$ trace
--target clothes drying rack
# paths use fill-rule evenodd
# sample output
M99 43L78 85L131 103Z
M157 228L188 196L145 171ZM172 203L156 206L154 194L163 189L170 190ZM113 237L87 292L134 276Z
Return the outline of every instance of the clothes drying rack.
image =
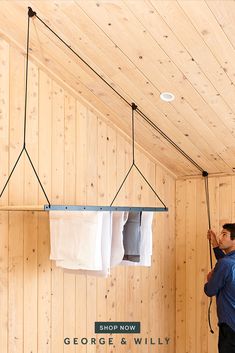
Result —
M39 18L34 11L29 6L28 11L27 39L26 62L26 68L25 91L24 123L24 128L23 145L18 157L6 181L0 194L0 198L1 198L9 182L20 159L24 152L26 155L37 179L40 186L48 203L49 204L44 205L30 206L25 205L19 206L0 206L0 211L62 211L110 211L127 211L138 212L142 211L147 212L167 212L168 208L160 198L152 186L145 177L142 173L138 167L135 162L135 150L134 127L134 113L138 106L134 103L131 104L132 110L132 155L133 159L130 167L119 188L110 205L111 206L85 205L53 205L51 204L44 188L34 165L26 146L26 135L27 113L28 80L29 51L30 31L30 18L35 17ZM164 207L149 207L115 206L113 205L126 180L130 173L133 168L135 168L150 188L161 203ZM47 26L40 18L39 19Z

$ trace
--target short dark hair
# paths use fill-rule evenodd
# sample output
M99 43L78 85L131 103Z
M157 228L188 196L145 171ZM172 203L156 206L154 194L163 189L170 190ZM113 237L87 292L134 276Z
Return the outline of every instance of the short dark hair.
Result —
M233 241L235 238L235 223L228 223L223 225L223 229L225 229L229 231L230 233L230 237Z

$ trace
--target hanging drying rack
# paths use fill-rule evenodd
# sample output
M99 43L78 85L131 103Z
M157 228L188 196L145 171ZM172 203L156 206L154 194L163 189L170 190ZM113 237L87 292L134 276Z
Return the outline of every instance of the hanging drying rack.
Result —
M25 93L24 123L23 146L15 163L6 181L0 194L0 198L1 198L9 182L20 159L24 152L25 152L43 193L48 203L47 205L29 206L0 206L0 211L57 211L61 210L66 211L125 211L139 212L141 211L148 212L167 212L168 208L145 177L141 171L138 167L135 162L135 150L134 127L134 113L137 109L137 105L134 103L131 104L132 112L132 163L118 190L113 199L110 206L82 205L53 205L51 204L34 165L31 158L26 146L26 137L27 115L27 107L28 85L28 75L29 53L30 24L30 18L36 17L48 27L37 15L35 11L34 12L30 6L28 9L27 41L26 60L26 70ZM122 188L126 180L130 173L133 168L135 168L150 188L161 203L163 207L143 207L121 206L112 206ZM58 37L58 36L54 31L53 33Z

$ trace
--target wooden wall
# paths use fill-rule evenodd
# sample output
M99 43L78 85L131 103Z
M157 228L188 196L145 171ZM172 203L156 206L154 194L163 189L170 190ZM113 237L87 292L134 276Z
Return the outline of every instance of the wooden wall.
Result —
M197 353L212 353L217 351L217 342L218 334L215 301L215 297L213 300L212 315L212 325L215 333L213 336L209 331L207 317L207 313L209 300L204 293L203 289L207 274L210 270L209 253L209 248L206 236L208 225L207 211L205 200L205 188L204 179L195 179L177 180L176 185L176 352ZM211 220L212 228L218 233L224 223L231 222L235 222L235 176L224 176L222 177L213 177L209 178L209 189ZM215 264L215 259L213 255L213 264Z
M169 214L156 214L154 224L154 252L152 268L135 268L119 267L112 270L111 276L107 279L68 273L55 267L54 263L49 261L49 238L48 215L43 212L0 212L0 353L123 352L162 352L173 353L175 349L174 337L175 329L175 233L174 229L175 207L175 179L160 166L145 155L142 151L136 150L137 165L154 186L169 208ZM29 94L27 124L27 148L52 204L107 204L111 201L131 162L131 146L128 140L101 117L96 115L51 77L30 62L29 75ZM24 93L24 56L4 40L0 40L0 183L2 187L22 147L23 139ZM96 346L64 345L63 337L95 337L93 329L94 321L141 321L141 336L151 338L158 343L139 346L131 343L131 335L126 335L129 340L127 345L123 346L118 343L119 335L113 336L117 342L115 346L102 345ZM46 203L27 159L23 155L7 189L0 201L0 205L34 205ZM130 204L155 205L155 197L149 188L137 174L131 175L117 201L118 204ZM164 341L165 337L170 337L169 346L159 344L158 339Z

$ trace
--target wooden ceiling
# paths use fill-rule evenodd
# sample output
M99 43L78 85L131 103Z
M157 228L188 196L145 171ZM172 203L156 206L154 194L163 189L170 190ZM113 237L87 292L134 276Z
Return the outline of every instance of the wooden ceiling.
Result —
M7 38L25 52L27 20L27 9L30 5L33 10L113 87L129 102L133 102L167 135L199 165L210 173L233 173L235 166L235 3L229 0L191 1L159 0L129 0L29 1L0 0L0 35ZM34 18L31 26L30 55L42 67L58 77L88 102L130 136L131 109L83 63L52 34L38 19ZM178 176L200 174L199 170L183 157L136 113L136 141L148 152ZM166 90L172 92L176 98L172 103L161 102L159 95Z

